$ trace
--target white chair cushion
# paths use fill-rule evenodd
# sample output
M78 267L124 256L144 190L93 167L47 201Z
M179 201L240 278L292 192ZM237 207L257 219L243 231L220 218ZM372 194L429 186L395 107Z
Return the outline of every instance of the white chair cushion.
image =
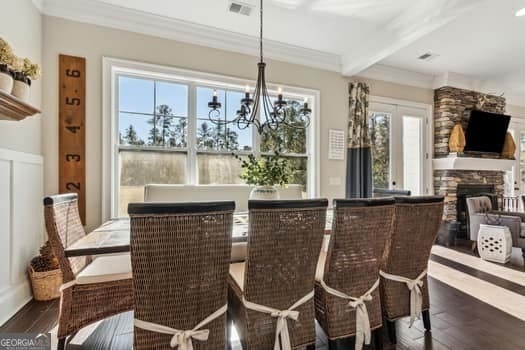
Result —
M244 283L245 263L243 262L241 263L235 263L230 265L230 276L235 282L239 287L242 292L244 288Z
M132 278L132 274L131 263L129 254L122 254L124 255L99 256L94 260L76 276L76 284L81 284L100 283Z
M322 249L320 254L316 270L315 279L317 281L322 281L324 276L324 271L326 260L327 253L326 252L324 249Z
M230 260L232 263L241 262L245 261L247 256L247 243L245 242L241 242L237 243L233 243L232 245L231 256L231 260Z

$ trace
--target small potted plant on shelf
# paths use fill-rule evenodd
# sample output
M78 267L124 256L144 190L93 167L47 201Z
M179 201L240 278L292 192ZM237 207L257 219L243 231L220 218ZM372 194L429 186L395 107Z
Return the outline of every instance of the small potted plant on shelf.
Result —
M15 57L13 53L12 49L8 43L4 40L0 38L0 90L11 93L13 86L13 78L11 69L13 65Z
M38 301L43 301L55 299L60 296L60 287L62 284L62 275L58 261L48 241L40 249L40 255L31 260L28 270L32 286L34 299Z
M12 95L26 102L29 100L31 81L39 79L40 75L40 68L38 64L34 64L27 58L16 58L14 65L14 84L13 86Z
M265 156L258 158L252 155L248 155L248 159L242 159L239 155L234 155L241 163L242 172L240 178L248 184L255 186L251 192L249 198L259 200L263 199L268 200L274 200L280 198L278 186L283 187L289 183L294 173L287 159L280 156L277 151L272 155Z

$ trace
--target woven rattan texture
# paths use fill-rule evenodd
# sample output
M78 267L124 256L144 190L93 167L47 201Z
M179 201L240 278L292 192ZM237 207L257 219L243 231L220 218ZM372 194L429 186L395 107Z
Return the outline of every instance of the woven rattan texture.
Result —
M62 339L76 332L87 325L94 322L125 311L132 310L133 304L132 283L131 279L81 285L74 285L64 290L61 296L60 311L58 322L58 338ZM63 276L63 282L74 280L75 276L91 259L85 257L73 258L65 258L64 249L85 235L80 219L77 200L71 201L45 205L45 218L48 237L54 252L58 259Z
M84 268L89 261L87 257L81 257L69 258L65 257L64 249L68 247L86 235L86 234L81 222L78 210L78 200L62 202L44 206L46 227L49 241L58 260L63 274L63 281L66 282L73 280L78 272Z
M314 289L315 271L323 238L326 216L326 206L306 209L252 209L249 213L248 251L243 292L230 277L229 308L244 349L255 350L266 350L274 347L276 319L270 315L246 309L241 302L242 294L251 302L281 310L285 310ZM300 312L298 321L289 320L288 325L293 348L315 343L314 302L313 298L295 310Z
M381 260L386 243L391 237L395 206L390 204L381 206L334 208L333 227L328 250L324 273L324 280L328 286L354 297L359 297L368 291L378 279ZM326 292L317 282L315 303L317 320L331 340L353 336L356 334L356 311L348 306L348 300L341 299ZM382 326L381 305L379 287L372 294L374 300L366 302L371 328L374 329Z
M227 303L227 279L230 261L233 211L193 214L131 215L131 258L134 281L135 305L135 318L181 330L190 330L211 314ZM207 342L193 341L194 350L203 350L224 349L226 338L226 313L202 328L211 330ZM171 336L135 328L134 333L134 349L170 349Z
M396 204L394 226L392 237L384 253L382 270L388 273L414 279L418 277L421 272L427 268L430 251L440 227L443 213L443 202L432 203ZM381 287L383 310L388 320L392 320L410 315L410 293L405 283L397 282L381 278ZM427 277L425 276L422 290L423 296L423 310L429 310L429 298Z

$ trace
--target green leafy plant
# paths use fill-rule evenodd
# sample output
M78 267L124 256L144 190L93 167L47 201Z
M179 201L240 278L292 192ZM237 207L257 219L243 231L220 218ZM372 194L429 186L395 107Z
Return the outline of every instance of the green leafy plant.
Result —
M288 184L294 174L294 172L290 165L289 160L280 156L279 152L275 151L274 154L258 158L252 155L248 155L248 159L246 160L235 154L234 155L241 163L242 172L240 178L248 184L263 186L272 186L278 184L282 187Z

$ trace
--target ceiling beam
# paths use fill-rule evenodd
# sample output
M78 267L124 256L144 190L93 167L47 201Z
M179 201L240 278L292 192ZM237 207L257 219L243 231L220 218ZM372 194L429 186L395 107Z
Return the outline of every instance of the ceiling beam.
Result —
M356 46L349 46L342 58L342 74L346 76L352 76L359 73L426 35L436 30L465 13L480 5L484 1L468 0L447 0L442 2L440 7L436 7L436 2L426 1L415 1L408 9L391 21L369 33L363 33L364 40Z

